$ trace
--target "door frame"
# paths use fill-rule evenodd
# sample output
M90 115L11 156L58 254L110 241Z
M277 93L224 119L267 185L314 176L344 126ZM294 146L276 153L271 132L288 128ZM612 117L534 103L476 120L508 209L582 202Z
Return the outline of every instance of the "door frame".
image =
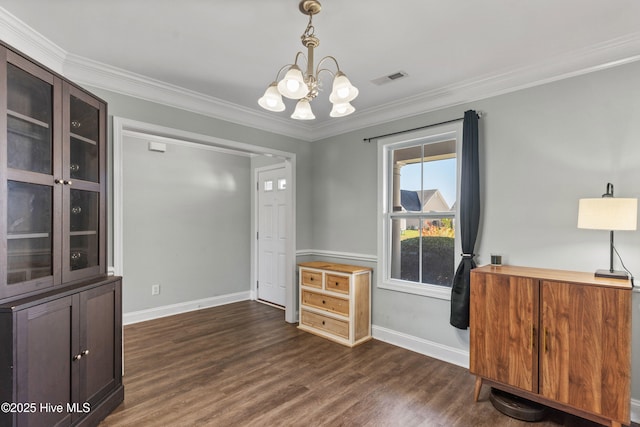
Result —
M255 156L259 155L281 159L288 166L290 185L290 237L287 247L287 257L291 266L289 273L295 278L296 236L296 154L288 152L241 142L234 141L124 118L113 116L113 201L111 205L113 209L113 267L109 269L109 273L123 277L123 287L126 279L123 269L124 260L123 237L123 139L127 132L140 133L191 142L249 154ZM287 284L285 312L285 321L291 323L297 322L296 309L296 284L292 282ZM251 283L247 285L251 291L251 299L256 299L255 275L257 259L256 255L257 245L256 239L252 237L250 260L248 267L251 271ZM251 189L253 204L251 226L251 235L255 237L256 225L255 197L257 193L255 188L252 184Z
M259 193L258 188L259 182L258 177L260 172L264 172L284 168L288 187L286 191L287 215L287 236L294 236L295 230L295 211L293 208L293 199L294 191L291 162L285 159L283 162L261 167L254 168L253 182L257 184L252 186L253 197L252 198L254 207L252 216L253 220L252 236L257 236L253 239L252 252L254 259L252 262L252 293L257 301L258 295L257 283L259 275L259 248L257 235L259 224ZM287 240L286 251L286 283L285 308L285 320L290 323L294 323L298 320L296 315L292 312L293 318L287 317L288 307L295 307L296 295L296 287L294 282L295 274L295 246L292 246Z

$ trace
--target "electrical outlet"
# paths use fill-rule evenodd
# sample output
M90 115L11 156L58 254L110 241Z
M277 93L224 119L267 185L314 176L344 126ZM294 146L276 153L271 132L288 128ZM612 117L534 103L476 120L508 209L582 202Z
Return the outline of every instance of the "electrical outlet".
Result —
M159 295L160 293L160 285L158 284L154 284L156 285L152 285L152 295Z

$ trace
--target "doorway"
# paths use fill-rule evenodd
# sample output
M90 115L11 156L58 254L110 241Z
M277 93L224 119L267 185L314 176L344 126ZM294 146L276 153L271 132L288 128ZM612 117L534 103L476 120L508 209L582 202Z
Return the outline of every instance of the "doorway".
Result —
M257 248L257 272L256 291L258 300L284 308L286 304L286 289L292 278L289 272L291 268L287 251L287 242L289 238L289 219L290 205L288 168L285 163L256 169L257 204L256 215L257 228L256 232Z
M255 159L266 157L280 160L287 172L288 215L287 220L288 231L286 244L287 278L285 290L285 321L292 323L297 322L296 309L296 289L293 283L296 251L295 246L295 184L296 154L266 147L233 141L119 117L113 117L113 126L113 252L110 260L109 273L124 276L123 285L127 287L126 281L127 275L123 268L124 260L123 249L124 231L123 223L124 217L123 194L123 139L127 136L138 136L143 133L161 139L180 140L212 147L222 151L243 152ZM131 323L203 308L225 302L231 302L240 295L245 295L244 291L228 295L216 295L211 298L192 301L181 301L164 306L161 304L135 313L124 313L125 319L130 318ZM245 265L251 272L251 279L246 288L246 296L242 299L256 298L257 262L257 239L253 238L251 242L251 255L247 256ZM250 216L254 217L250 222L252 231L257 230L256 208ZM254 190L247 189L256 197L252 197L254 207L257 202L256 186L248 185ZM125 289L123 289L123 298L132 298ZM253 169L255 170L264 165L256 164Z

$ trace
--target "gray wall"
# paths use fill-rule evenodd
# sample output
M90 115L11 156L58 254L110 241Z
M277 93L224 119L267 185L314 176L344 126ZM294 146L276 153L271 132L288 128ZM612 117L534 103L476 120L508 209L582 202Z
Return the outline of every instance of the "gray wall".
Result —
M364 138L461 117L465 110L473 109L484 112L480 127L481 145L482 230L476 249L479 264L488 264L490 252L502 253L507 264L587 271L608 267L608 233L604 231L580 230L576 228L578 198L601 196L607 182L613 182L618 197L640 197L640 61L632 64L560 81L330 138L313 144L313 166L312 232L314 249L375 255L377 251L377 145L361 142ZM435 299L381 289L373 287L373 324L379 326L463 350L468 350L468 335L448 325L449 301ZM628 268L640 275L640 232L617 232L617 246ZM640 398L640 295L633 293L633 398Z
M251 173L249 157L211 151L200 147L166 144L166 152L148 151L148 139L125 137L123 141L124 274L123 311L127 313L156 307L250 290L250 271L247 266L250 250L250 207ZM151 287L159 283L161 292L156 296L151 296Z

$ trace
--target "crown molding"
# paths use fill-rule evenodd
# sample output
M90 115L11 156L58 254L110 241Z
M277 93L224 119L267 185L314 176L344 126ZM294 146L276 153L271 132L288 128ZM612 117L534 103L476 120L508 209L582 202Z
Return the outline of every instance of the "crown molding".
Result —
M312 128L308 125L263 113L187 89L76 55L68 54L65 62L64 71L65 76L77 83L169 106L229 122L299 139L310 141L309 136L312 132Z
M628 35L594 45L562 55L558 55L544 62L532 66L515 68L498 73L490 74L471 79L418 94L414 96L357 112L350 116L350 120L337 123L323 123L313 129L314 140L323 139L387 122L409 117L529 88L630 63L640 60L640 31Z
M634 33L551 58L533 66L512 68L420 93L411 97L358 111L346 119L315 124L303 123L237 105L206 95L69 53L49 40L0 6L0 38L50 68L82 85L86 85L189 111L198 114L265 131L306 141L317 141L368 127L528 88L621 65L640 60L640 32Z
M38 61L55 72L62 74L64 63L67 55L66 51L30 27L21 20L0 6L0 39L15 48Z

